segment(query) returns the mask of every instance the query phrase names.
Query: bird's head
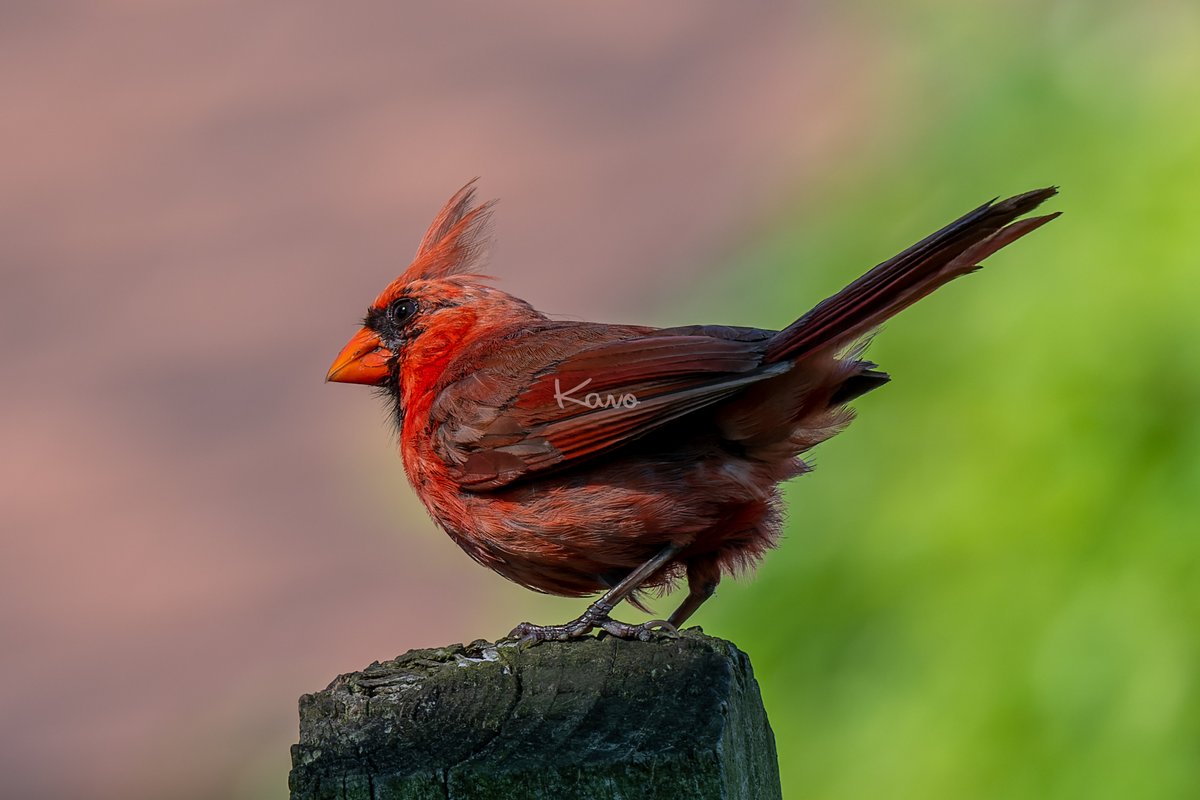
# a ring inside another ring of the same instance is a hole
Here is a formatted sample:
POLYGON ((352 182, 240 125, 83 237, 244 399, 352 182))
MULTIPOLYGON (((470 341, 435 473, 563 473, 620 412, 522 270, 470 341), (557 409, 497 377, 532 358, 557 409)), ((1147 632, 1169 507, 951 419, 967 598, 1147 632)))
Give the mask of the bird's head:
POLYGON ((418 341, 435 348, 448 345, 495 300, 529 306, 480 282, 485 277, 474 273, 486 246, 490 213, 495 201, 473 207, 474 180, 458 191, 441 210, 423 237, 412 264, 376 298, 369 307, 363 325, 337 356, 325 377, 329 381, 380 386, 390 385, 399 365, 405 361, 418 341))

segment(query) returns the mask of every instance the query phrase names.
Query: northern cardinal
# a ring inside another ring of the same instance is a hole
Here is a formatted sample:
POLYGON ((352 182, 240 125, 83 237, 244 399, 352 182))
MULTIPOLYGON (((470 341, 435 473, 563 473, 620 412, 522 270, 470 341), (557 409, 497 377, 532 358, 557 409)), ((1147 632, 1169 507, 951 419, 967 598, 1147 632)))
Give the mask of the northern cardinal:
POLYGON ((854 416, 846 404, 890 379, 862 356, 863 343, 880 323, 955 278, 977 269, 981 260, 1059 215, 1019 218, 1057 192, 1052 187, 985 204, 881 264, 780 331, 713 324, 668 328, 553 320, 476 274, 494 201, 474 206, 474 180, 453 196, 428 229, 410 266, 371 303, 362 328, 335 358, 326 380, 380 386, 391 403, 407 477, 433 518, 470 557, 518 584, 540 592, 575 597, 605 591, 580 617, 563 625, 520 624, 511 635, 525 641, 568 640, 598 628, 620 637, 649 639, 653 631, 680 627, 714 591, 723 575, 754 565, 776 544, 781 525, 780 483, 809 470, 800 455, 842 430, 854 416), (685 578, 690 592, 669 618, 631 626, 608 616, 622 599, 642 607, 638 593, 685 578))

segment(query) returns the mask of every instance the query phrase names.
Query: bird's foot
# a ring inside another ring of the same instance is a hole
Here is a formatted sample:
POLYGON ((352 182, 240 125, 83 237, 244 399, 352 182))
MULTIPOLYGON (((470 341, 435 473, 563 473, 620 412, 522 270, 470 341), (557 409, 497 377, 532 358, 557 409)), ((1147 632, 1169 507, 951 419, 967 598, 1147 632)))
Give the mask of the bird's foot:
POLYGON ((535 625, 525 621, 513 629, 508 638, 518 640, 518 646, 531 645, 546 641, 565 641, 586 637, 594 628, 594 623, 581 618, 561 625, 535 625))
POLYGON ((581 638, 587 635, 596 627, 602 623, 610 621, 608 615, 613 608, 600 600, 588 607, 580 617, 570 622, 560 625, 537 625, 527 622, 521 623, 509 634, 509 638, 519 639, 518 645, 528 645, 548 641, 565 641, 581 638))
POLYGON ((598 614, 590 609, 577 619, 561 625, 536 625, 526 622, 520 624, 509 634, 509 638, 518 639, 518 645, 531 645, 546 641, 565 641, 582 638, 597 628, 617 638, 649 641, 656 635, 662 634, 673 637, 678 635, 676 628, 665 620, 653 620, 637 625, 626 623, 611 619, 606 613, 598 614))
POLYGON ((634 625, 610 619, 606 619, 598 623, 598 627, 610 635, 624 639, 636 639, 640 641, 649 641, 657 635, 663 635, 673 639, 679 635, 676 627, 666 620, 651 620, 641 624, 634 625))

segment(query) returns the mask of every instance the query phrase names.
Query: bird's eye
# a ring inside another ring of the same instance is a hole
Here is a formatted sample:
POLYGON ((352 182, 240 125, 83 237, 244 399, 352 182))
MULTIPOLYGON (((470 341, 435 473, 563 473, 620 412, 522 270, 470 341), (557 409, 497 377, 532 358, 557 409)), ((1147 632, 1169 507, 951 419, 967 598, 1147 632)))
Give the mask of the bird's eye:
POLYGON ((392 303, 388 308, 388 316, 390 321, 397 327, 404 325, 413 317, 417 310, 417 304, 413 299, 403 298, 392 303))

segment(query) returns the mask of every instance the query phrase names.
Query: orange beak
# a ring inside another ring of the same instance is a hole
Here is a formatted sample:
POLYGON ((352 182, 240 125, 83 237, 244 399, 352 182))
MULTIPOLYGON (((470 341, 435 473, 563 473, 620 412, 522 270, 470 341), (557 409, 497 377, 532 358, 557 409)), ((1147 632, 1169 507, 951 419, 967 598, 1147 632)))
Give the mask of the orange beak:
POLYGON ((335 359, 326 376, 326 381, 372 385, 381 385, 389 376, 388 362, 394 354, 382 344, 377 333, 365 327, 352 337, 335 359))

